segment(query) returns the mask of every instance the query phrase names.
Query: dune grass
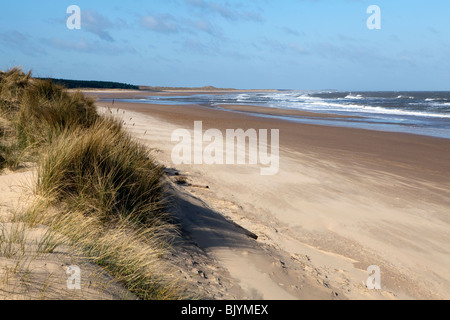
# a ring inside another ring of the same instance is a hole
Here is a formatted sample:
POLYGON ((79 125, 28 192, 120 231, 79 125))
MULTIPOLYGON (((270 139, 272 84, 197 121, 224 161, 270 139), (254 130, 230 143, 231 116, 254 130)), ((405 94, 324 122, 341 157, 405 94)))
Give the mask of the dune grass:
POLYGON ((0 107, 3 118, 9 120, 14 130, 13 141, 8 144, 0 139, 0 166, 18 167, 22 156, 13 157, 12 152, 34 154, 37 166, 34 190, 37 201, 25 212, 15 217, 15 223, 24 223, 31 228, 39 224, 46 225, 53 233, 49 239, 65 237, 66 242, 109 272, 129 290, 141 299, 178 299, 182 297, 179 283, 171 277, 161 258, 170 248, 170 239, 176 230, 165 210, 165 197, 162 182, 163 168, 155 162, 146 148, 126 133, 119 121, 97 114, 94 101, 79 92, 70 95, 64 88, 49 81, 33 79, 30 73, 25 74, 18 67, 0 74, 0 107))
POLYGON ((123 130, 119 122, 110 118, 101 118, 90 128, 67 131, 60 135, 47 149, 39 164, 36 192, 41 195, 57 201, 64 201, 73 208, 100 216, 105 220, 127 218, 146 225, 160 224, 164 214, 163 190, 161 185, 162 167, 156 164, 145 147, 136 142, 123 130))
POLYGON ((63 201, 56 205, 47 199, 39 199, 28 210, 15 217, 15 221, 25 223, 30 229, 40 225, 49 226, 50 230, 48 243, 42 239, 41 250, 53 250, 55 245, 65 244, 69 246, 94 263, 100 266, 111 275, 128 290, 139 298, 146 300, 170 300, 186 298, 181 282, 173 277, 174 273, 170 266, 163 262, 161 257, 170 252, 170 246, 166 240, 171 234, 171 228, 166 225, 152 226, 145 226, 125 218, 106 223, 101 216, 73 209, 63 201))
POLYGON ((18 111, 20 107, 19 102, 22 96, 25 89, 29 84, 31 79, 31 72, 26 74, 19 68, 16 67, 6 72, 0 72, 0 110, 8 113, 9 114, 18 111))
POLYGON ((20 101, 24 91, 31 81, 31 73, 25 74, 18 68, 14 68, 6 72, 0 72, 0 169, 8 168, 13 170, 17 169, 24 157, 26 148, 25 146, 20 144, 17 138, 16 123, 18 113, 21 105, 20 101))
POLYGON ((93 99, 85 98, 81 92, 71 94, 67 93, 63 87, 54 84, 49 80, 34 80, 23 92, 20 110, 17 121, 17 126, 20 138, 24 145, 39 144, 50 142, 55 137, 67 130, 73 130, 79 128, 87 128, 94 124, 98 117, 93 99))
POLYGON ((3 140, 0 144, 0 169, 7 168, 12 170, 16 170, 20 165, 25 158, 26 150, 22 148, 16 143, 9 143, 5 144, 3 140))
POLYGON ((0 73, 0 117, 9 122, 12 129, 8 140, 0 135, 0 156, 4 158, 3 165, 11 169, 15 169, 22 156, 40 154, 40 146, 50 144, 52 140, 67 130, 74 130, 78 128, 87 128, 94 124, 99 117, 96 110, 94 101, 86 97, 80 92, 70 94, 61 86, 55 84, 48 80, 39 80, 31 78, 31 72, 26 74, 18 68, 14 68, 8 71, 0 73))

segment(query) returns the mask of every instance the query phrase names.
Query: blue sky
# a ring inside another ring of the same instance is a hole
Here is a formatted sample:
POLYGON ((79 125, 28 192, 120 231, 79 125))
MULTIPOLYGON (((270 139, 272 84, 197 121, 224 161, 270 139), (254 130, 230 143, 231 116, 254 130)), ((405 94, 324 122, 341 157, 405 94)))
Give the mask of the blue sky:
POLYGON ((140 85, 183 86, 205 86, 264 89, 268 88, 317 90, 326 89, 351 90, 450 90, 450 0, 277 0, 139 0, 53 1, 17 0, 1 2, 0 11, 0 69, 4 70, 17 65, 26 70, 32 69, 35 76, 93 80, 118 81, 140 85), (67 9, 71 4, 81 7, 81 30, 70 30, 66 27, 67 9), (366 12, 369 5, 378 5, 381 10, 381 30, 368 30, 366 23, 370 15, 366 12))

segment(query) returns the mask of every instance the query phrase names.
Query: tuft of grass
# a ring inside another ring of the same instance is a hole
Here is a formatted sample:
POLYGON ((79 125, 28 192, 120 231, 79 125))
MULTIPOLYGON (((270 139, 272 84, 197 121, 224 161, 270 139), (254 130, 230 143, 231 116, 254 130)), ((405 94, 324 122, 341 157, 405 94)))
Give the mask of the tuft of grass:
POLYGON ((4 224, 0 225, 0 257, 12 258, 25 256, 26 235, 26 229, 24 224, 4 224))
POLYGON ((95 106, 94 100, 86 97, 80 92, 70 94, 61 86, 55 84, 48 80, 36 80, 24 90, 20 110, 17 121, 17 128, 19 135, 19 139, 24 145, 37 144, 41 144, 47 142, 51 142, 53 138, 68 130, 72 130, 80 128, 87 128, 93 125, 97 121, 98 117, 95 106))
POLYGON ((9 113, 17 112, 20 108, 20 101, 24 91, 30 83, 31 79, 31 71, 25 74, 20 68, 16 67, 5 72, 0 74, 0 110, 9 113))
POLYGON ((73 208, 88 213, 102 216, 105 221, 113 219, 129 218, 140 223, 149 225, 158 224, 164 216, 163 212, 164 206, 162 185, 160 181, 163 174, 162 167, 156 164, 150 157, 147 149, 135 141, 121 129, 120 123, 113 119, 101 118, 92 127, 84 130, 78 130, 66 131, 49 146, 40 163, 38 171, 37 191, 40 195, 60 201, 65 201, 73 208))
POLYGON ((27 150, 20 147, 17 143, 9 144, 10 145, 0 143, 0 169, 7 168, 11 170, 15 170, 18 169, 24 158, 26 154, 27 150))

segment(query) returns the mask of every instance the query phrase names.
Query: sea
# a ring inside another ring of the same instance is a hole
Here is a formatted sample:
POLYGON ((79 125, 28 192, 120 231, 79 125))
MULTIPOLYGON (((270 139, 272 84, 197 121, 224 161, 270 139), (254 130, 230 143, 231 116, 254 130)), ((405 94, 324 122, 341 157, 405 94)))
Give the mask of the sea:
POLYGON ((132 100, 128 99, 122 101, 131 102, 174 105, 175 104, 194 104, 205 105, 218 108, 222 105, 250 105, 291 110, 301 110, 315 113, 330 114, 330 117, 306 117, 259 114, 255 116, 277 118, 300 123, 357 128, 382 131, 399 132, 450 139, 450 92, 353 92, 280 90, 275 92, 255 92, 215 94, 201 94, 186 96, 151 96, 132 100), (348 117, 333 117, 333 115, 343 115, 348 117))

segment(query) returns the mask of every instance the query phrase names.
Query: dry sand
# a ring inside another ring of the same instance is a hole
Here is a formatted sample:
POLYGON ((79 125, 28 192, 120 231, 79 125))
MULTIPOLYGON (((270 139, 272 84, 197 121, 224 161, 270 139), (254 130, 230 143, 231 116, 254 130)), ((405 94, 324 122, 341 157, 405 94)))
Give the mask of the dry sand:
MULTIPOLYGON (((173 185, 174 207, 183 227, 184 239, 178 253, 173 257, 185 278, 197 286, 199 291, 217 299, 450 299, 450 247, 450 140, 402 134, 299 124, 199 106, 170 106, 121 103, 116 102, 112 111, 120 116, 133 135, 157 150, 157 159, 171 169, 172 180, 177 178, 176 174, 185 176, 189 184, 184 186, 173 185), (202 120, 204 128, 231 129, 280 129, 280 172, 274 176, 261 176, 259 166, 241 165, 173 165, 171 158, 172 147, 171 134, 177 128, 193 129, 194 121, 202 120), (368 275, 366 271, 371 264, 381 267, 382 290, 368 290, 365 285, 368 275), (258 236, 257 240, 250 238, 251 232, 258 236)), ((109 103, 98 102, 98 106, 109 107, 109 103)))

